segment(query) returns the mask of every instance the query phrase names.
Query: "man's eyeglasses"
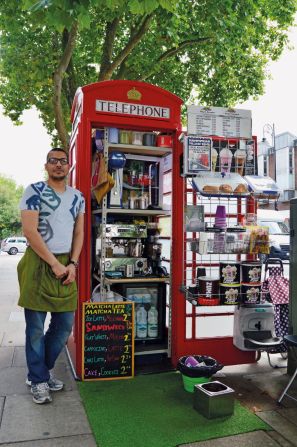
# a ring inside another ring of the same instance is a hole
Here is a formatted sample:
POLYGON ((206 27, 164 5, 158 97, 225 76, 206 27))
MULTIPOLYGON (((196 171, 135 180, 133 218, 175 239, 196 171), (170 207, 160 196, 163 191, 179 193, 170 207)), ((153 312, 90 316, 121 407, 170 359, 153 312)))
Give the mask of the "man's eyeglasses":
POLYGON ((68 160, 65 158, 60 158, 50 157, 52 158, 48 158, 47 163, 54 165, 58 164, 59 161, 61 165, 65 165, 68 164, 68 160))

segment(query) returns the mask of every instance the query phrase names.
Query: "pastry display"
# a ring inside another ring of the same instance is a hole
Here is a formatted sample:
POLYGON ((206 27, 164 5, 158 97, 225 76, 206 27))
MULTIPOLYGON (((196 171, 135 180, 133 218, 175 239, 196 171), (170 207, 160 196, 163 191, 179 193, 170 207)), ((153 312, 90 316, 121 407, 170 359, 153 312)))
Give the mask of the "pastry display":
POLYGON ((245 196, 249 195, 248 185, 244 178, 237 173, 231 173, 223 175, 221 173, 213 172, 200 172, 192 181, 193 188, 198 192, 206 196, 224 196, 228 197, 232 196, 236 197, 238 195, 245 196))
POLYGON ((221 186, 220 184, 219 191, 223 193, 227 193, 229 194, 233 192, 233 191, 232 187, 228 184, 222 184, 221 186))

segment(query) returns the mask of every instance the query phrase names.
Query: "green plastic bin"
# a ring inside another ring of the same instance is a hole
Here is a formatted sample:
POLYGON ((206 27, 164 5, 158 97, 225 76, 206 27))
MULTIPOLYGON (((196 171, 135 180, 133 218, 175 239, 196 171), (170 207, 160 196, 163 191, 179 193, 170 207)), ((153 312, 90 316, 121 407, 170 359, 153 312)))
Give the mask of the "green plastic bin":
POLYGON ((188 392, 194 393, 194 387, 196 384, 200 384, 209 382, 211 379, 212 378, 200 377, 189 377, 183 374, 182 374, 184 389, 188 392))

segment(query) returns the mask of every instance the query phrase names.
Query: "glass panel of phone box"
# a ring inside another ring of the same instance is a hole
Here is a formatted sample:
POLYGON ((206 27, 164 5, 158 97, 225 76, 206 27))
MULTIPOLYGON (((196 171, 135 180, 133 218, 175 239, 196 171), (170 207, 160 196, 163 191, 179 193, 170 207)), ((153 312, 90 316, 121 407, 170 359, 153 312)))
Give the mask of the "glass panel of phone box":
POLYGON ((256 160, 253 140, 213 140, 211 155, 211 171, 202 173, 187 179, 187 191, 185 197, 184 226, 185 232, 185 277, 187 305, 187 312, 191 312, 193 306, 210 306, 233 305, 244 302, 259 302, 261 298, 261 263, 258 255, 269 253, 269 241, 268 228, 257 226, 256 202, 251 206, 247 207, 247 201, 250 196, 247 183, 244 179, 244 175, 255 175, 256 160))

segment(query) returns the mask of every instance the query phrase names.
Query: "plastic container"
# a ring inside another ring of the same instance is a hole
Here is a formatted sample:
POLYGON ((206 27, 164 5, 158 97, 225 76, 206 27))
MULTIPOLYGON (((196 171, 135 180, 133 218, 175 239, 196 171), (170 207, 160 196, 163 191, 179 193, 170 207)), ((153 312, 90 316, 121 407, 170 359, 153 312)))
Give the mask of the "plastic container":
POLYGON ((190 367, 186 367, 185 363, 189 356, 184 356, 180 358, 177 365, 177 369, 184 375, 194 378, 208 378, 223 368, 223 365, 221 364, 213 358, 208 356, 202 355, 192 355, 198 362, 202 366, 190 367))
POLYGON ((210 276, 199 276, 198 280, 199 282, 199 298, 205 298, 209 300, 215 300, 219 298, 220 294, 220 279, 218 278, 214 278, 210 276))
POLYGON ((241 286, 241 302, 244 304, 259 304, 261 299, 261 283, 255 284, 246 284, 242 283, 241 286))
POLYGON ((222 261, 220 263, 220 280, 221 284, 236 284, 240 283, 240 263, 236 262, 222 261))
POLYGON ((245 284, 252 283, 259 283, 261 280, 261 267, 262 267, 260 262, 242 262, 241 265, 241 279, 242 283, 247 283, 245 284))
POLYGON ((234 305, 239 303, 240 302, 241 292, 241 285, 239 284, 220 284, 220 300, 222 305, 234 305))
POLYGON ((136 313, 136 338, 147 338, 147 331, 148 327, 147 322, 147 312, 143 306, 139 306, 136 313))
POLYGON ((189 377, 183 374, 182 375, 183 383, 185 391, 192 393, 194 393, 195 385, 199 384, 208 383, 210 380, 210 378, 204 377, 189 377))
POLYGON ((158 334, 158 312, 157 310, 153 305, 148 312, 148 337, 151 338, 157 338, 158 334))

